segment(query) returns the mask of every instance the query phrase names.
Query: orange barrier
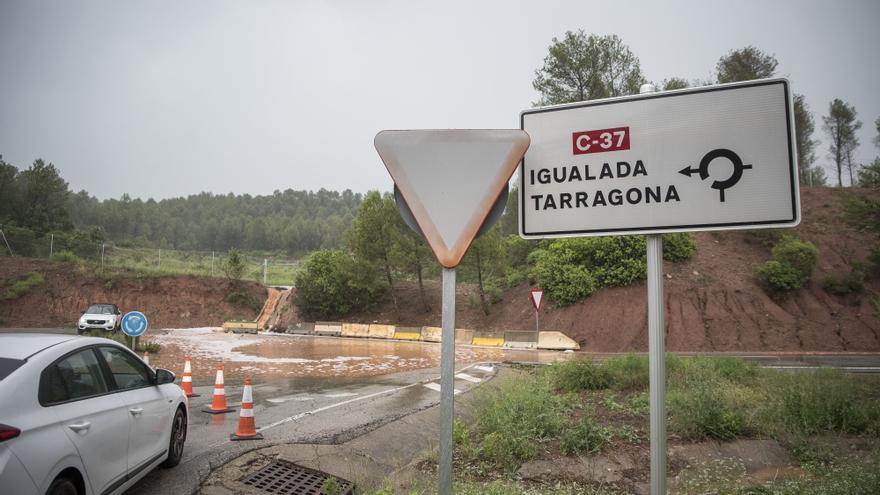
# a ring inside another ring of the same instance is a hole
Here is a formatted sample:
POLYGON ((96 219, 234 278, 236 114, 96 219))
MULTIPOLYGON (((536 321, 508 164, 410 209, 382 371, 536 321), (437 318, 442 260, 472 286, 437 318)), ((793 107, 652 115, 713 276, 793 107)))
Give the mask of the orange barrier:
POLYGON ((259 440, 263 439, 262 434, 256 431, 253 407, 253 400, 252 387, 250 378, 246 378, 244 388, 237 431, 230 435, 230 440, 238 441, 239 440, 259 440))
POLYGON ((212 403, 210 407, 204 407, 201 411, 213 414, 219 414, 233 412, 233 410, 228 408, 226 403, 224 385, 223 365, 218 363, 216 375, 214 392, 212 398, 212 403))

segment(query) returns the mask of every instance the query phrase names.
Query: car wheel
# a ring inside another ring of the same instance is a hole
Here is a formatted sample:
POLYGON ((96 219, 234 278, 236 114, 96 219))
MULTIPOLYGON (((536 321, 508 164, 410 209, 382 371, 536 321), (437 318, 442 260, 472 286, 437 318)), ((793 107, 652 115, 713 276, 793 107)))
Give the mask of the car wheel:
POLYGON ((172 427, 169 445, 169 451, 168 458, 163 462, 162 467, 169 468, 178 465, 182 457, 187 433, 187 419, 185 414, 182 409, 178 408, 174 416, 172 423, 172 427))
POLYGON ((51 484, 47 492, 47 495, 78 495, 78 491, 76 485, 68 478, 58 478, 51 484))

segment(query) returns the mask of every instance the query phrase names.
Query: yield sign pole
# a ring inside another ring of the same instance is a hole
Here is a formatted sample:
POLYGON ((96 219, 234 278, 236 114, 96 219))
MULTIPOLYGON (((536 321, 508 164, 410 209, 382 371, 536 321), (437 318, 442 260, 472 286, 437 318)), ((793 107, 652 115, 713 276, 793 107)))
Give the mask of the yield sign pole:
POLYGON ((452 495, 452 435, 454 411, 455 291, 456 267, 463 257, 522 158, 530 142, 528 134, 521 130, 403 130, 379 132, 373 143, 442 268, 441 392, 440 407, 440 450, 438 494, 452 495))

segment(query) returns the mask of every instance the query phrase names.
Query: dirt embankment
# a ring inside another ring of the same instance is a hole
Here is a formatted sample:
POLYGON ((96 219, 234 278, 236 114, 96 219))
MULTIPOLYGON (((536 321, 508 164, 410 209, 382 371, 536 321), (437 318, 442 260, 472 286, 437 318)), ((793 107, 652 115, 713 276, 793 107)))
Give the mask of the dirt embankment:
MULTIPOLYGON (((830 188, 805 188, 802 192, 802 224, 793 230, 794 234, 815 244, 819 251, 819 264, 809 285, 792 295, 771 297, 757 284, 752 271, 754 266, 771 258, 769 236, 765 231, 736 231, 693 234, 699 248, 692 259, 682 263, 664 263, 667 349, 674 351, 880 351, 880 315, 873 301, 880 299, 880 278, 868 276, 864 293, 841 297, 830 294, 821 288, 820 281, 828 274, 842 275, 849 272, 854 261, 865 262, 872 247, 879 245, 876 234, 855 231, 843 221, 842 191, 830 188)), ((541 329, 562 331, 579 342, 585 351, 607 352, 647 350, 647 318, 646 285, 641 283, 627 287, 601 290, 583 302, 564 308, 555 308, 548 302, 541 309, 541 329)), ((508 290, 486 317, 478 307, 475 287, 461 283, 458 288, 456 326, 499 332, 505 329, 530 330, 535 327, 534 311, 530 302, 527 285, 508 290)), ((440 325, 440 285, 433 280, 428 284, 429 312, 422 311, 415 284, 401 284, 397 300, 408 301, 395 311, 389 301, 377 313, 354 315, 346 320, 419 325, 440 325)), ((877 192, 858 191, 878 196, 877 192)))
POLYGON ((0 281, 5 281, 35 271, 43 275, 45 283, 14 300, 0 302, 0 327, 70 327, 75 325, 83 310, 91 303, 105 302, 117 304, 122 312, 137 310, 145 312, 153 328, 169 328, 219 326, 227 318, 255 318, 261 305, 266 299, 266 288, 250 282, 242 283, 240 290, 249 295, 252 300, 257 302, 256 308, 227 303, 226 297, 230 290, 226 281, 221 279, 191 276, 157 277, 139 277, 134 274, 120 272, 99 277, 86 268, 67 263, 55 263, 44 260, 0 257, 0 281))

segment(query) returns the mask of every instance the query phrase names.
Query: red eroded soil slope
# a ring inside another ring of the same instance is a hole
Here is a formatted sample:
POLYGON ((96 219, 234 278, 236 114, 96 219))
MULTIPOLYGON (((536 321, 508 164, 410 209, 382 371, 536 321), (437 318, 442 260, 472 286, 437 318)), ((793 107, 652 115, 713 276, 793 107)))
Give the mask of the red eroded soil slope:
POLYGON ((117 304, 123 313, 133 310, 144 311, 152 328, 170 328, 218 326, 227 318, 255 318, 266 297, 266 289, 255 283, 243 283, 242 287, 258 301, 257 309, 232 305, 224 300, 230 289, 224 279, 189 276, 157 277, 139 277, 134 274, 115 274, 111 277, 99 278, 88 270, 69 263, 54 263, 46 260, 0 257, 0 282, 35 271, 43 275, 45 283, 14 300, 0 302, 0 327, 73 327, 84 309, 91 303, 104 302, 117 304))
MULTIPOLYGON (((865 261, 878 240, 876 234, 856 231, 843 221, 842 191, 831 188, 805 188, 802 192, 802 224, 793 230, 794 234, 815 244, 819 251, 819 264, 811 282, 793 295, 772 297, 756 284, 752 271, 754 266, 771 258, 768 236, 764 231, 734 231, 693 234, 698 246, 696 256, 684 263, 665 263, 665 285, 667 348, 676 351, 880 351, 880 320, 875 302, 880 283, 876 277, 867 277, 864 293, 842 297, 828 294, 819 283, 826 274, 846 274, 854 260, 865 261)), ((554 308, 549 301, 541 309, 541 329, 562 331, 578 341, 584 350, 606 352, 647 350, 646 284, 641 283, 627 287, 601 290, 583 302, 564 308, 554 308)), ((456 326, 496 332, 534 329, 534 314, 526 285, 506 291, 501 302, 492 306, 488 317, 471 302, 476 298, 473 285, 459 284, 456 326)), ((416 288, 408 283, 399 289, 398 300, 405 301, 396 313, 389 302, 376 314, 353 315, 349 321, 373 321, 414 325, 440 325, 440 285, 432 280, 428 294, 432 311, 426 313, 421 309, 416 288)), ((880 199, 877 192, 859 190, 859 194, 870 194, 880 199)))

